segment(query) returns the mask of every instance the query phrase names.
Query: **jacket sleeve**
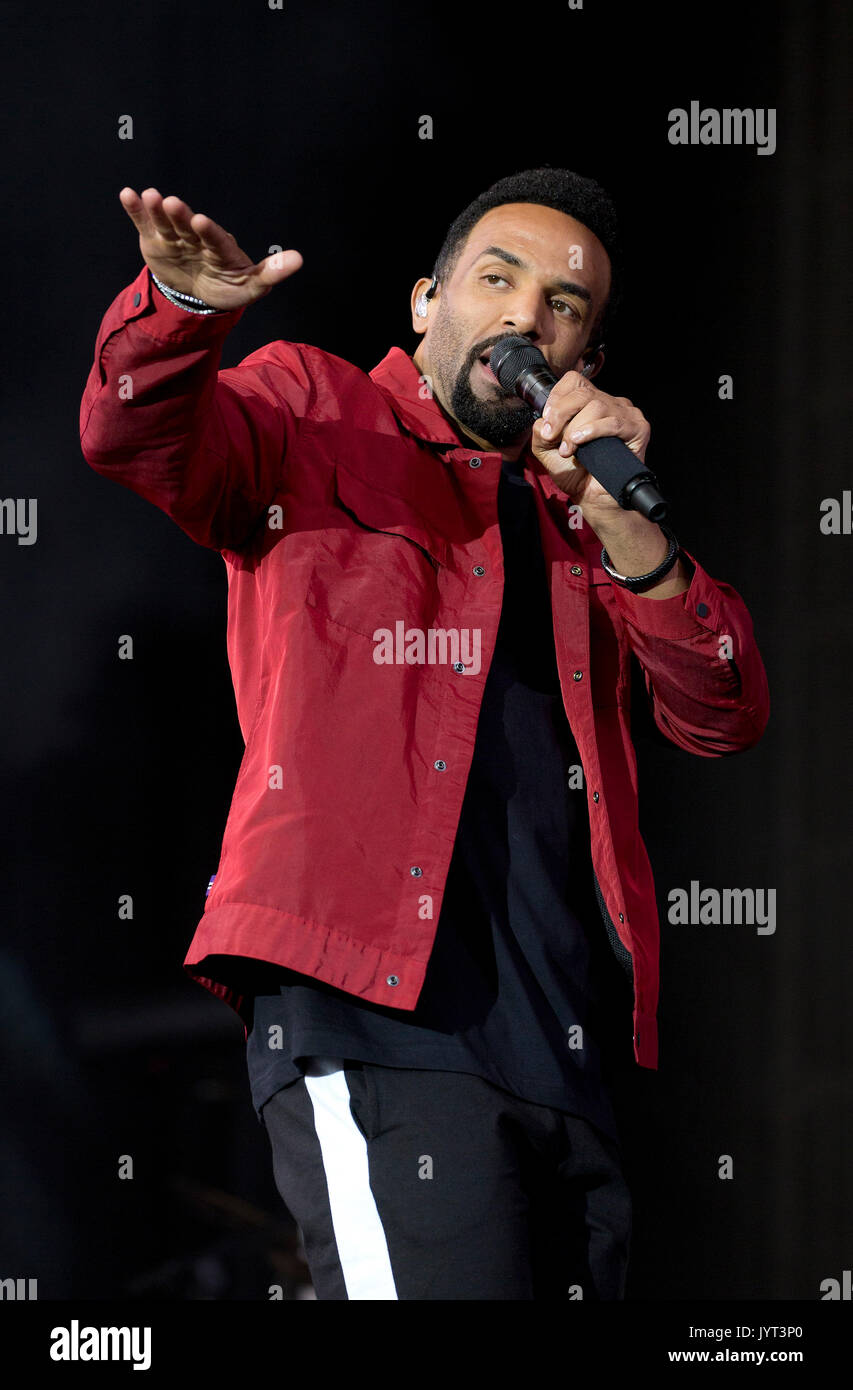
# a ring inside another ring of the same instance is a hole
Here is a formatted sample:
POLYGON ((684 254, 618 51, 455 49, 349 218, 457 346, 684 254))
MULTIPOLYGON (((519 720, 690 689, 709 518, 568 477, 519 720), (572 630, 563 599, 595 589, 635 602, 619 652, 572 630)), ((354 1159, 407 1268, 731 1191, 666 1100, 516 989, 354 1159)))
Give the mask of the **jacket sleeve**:
POLYGON ((92 366, 81 403, 80 433, 82 453, 92 468, 142 496, 164 511, 197 543, 216 550, 238 550, 248 541, 280 486, 286 448, 308 406, 313 387, 296 346, 281 343, 265 369, 245 365, 218 371, 224 339, 243 314, 243 308, 216 315, 196 315, 172 305, 154 289, 146 265, 135 281, 118 295, 101 322, 92 366))
POLYGON ((681 548, 694 569, 687 591, 658 601, 613 584, 615 602, 625 622, 632 651, 640 663, 654 721, 658 729, 677 747, 709 758, 746 750, 760 740, 769 719, 769 693, 765 668, 754 637, 752 621, 745 603, 731 586, 711 578, 690 553, 681 548))

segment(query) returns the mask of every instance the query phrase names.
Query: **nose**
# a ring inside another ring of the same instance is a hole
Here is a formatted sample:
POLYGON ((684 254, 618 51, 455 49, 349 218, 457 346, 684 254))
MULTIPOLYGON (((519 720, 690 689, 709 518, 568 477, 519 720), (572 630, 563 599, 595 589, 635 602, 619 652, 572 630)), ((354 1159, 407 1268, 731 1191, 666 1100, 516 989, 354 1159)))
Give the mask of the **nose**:
POLYGON ((519 288, 506 305, 502 320, 502 325, 508 334, 514 332, 527 337, 533 342, 537 342, 542 335, 546 306, 539 291, 531 287, 525 290, 519 288))

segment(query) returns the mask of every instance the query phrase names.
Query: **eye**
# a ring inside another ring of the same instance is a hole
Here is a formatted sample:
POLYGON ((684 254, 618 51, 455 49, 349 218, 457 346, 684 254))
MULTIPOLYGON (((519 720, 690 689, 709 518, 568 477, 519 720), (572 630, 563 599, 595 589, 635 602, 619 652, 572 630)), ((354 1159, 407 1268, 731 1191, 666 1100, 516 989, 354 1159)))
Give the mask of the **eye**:
MULTIPOLYGON (((577 321, 582 321, 582 316, 578 310, 571 304, 566 301, 558 299, 551 301, 554 306, 563 306, 558 315, 564 317, 569 316, 574 317, 577 321), (568 314, 563 312, 567 310, 568 314)), ((502 281, 505 285, 510 283, 505 276, 496 272, 488 272, 479 277, 483 281, 491 282, 498 281, 502 281)))

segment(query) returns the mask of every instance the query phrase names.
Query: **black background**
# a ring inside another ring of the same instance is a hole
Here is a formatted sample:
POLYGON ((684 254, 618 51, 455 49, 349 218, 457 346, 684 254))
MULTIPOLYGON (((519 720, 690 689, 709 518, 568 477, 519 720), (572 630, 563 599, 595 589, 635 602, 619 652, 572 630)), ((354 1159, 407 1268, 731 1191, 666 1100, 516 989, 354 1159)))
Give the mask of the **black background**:
POLYGON ((850 1127, 850 538, 820 533, 820 502, 850 489, 851 17, 834 3, 610 4, 458 5, 201 3, 23 5, 5 5, 4 97, 11 128, 4 173, 4 497, 38 498, 37 544, 0 534, 3 758, 0 972, 0 1277, 38 1277, 40 1298, 264 1299, 275 1281, 293 1298, 304 1278, 244 1077, 243 1030, 235 1015, 184 977, 181 966, 217 856, 242 749, 225 652, 226 569, 153 507, 92 473, 79 451, 78 410, 102 313, 141 267, 136 232, 117 200, 123 185, 177 194, 221 223, 256 260, 276 244, 303 252, 303 270, 247 312, 224 346, 223 367, 276 337, 315 344, 369 369, 395 344, 414 351, 407 301, 458 211, 499 176, 547 163, 597 178, 617 201, 627 256, 627 299, 597 386, 638 403, 653 426, 648 458, 670 499, 680 542, 747 600, 770 680, 772 719, 760 746, 735 758, 704 759, 640 739, 641 815, 662 911, 661 1070, 638 1072, 626 1109, 635 1192, 635 1235, 628 1293, 631 1300, 820 1299, 820 1284, 853 1264, 850 1127), (667 892, 695 880, 703 886, 776 889, 777 930, 668 924, 667 892), (777 109, 777 150, 669 145, 669 110, 701 105, 777 109), (119 634, 133 634, 134 661, 116 659, 119 634), (119 1154, 134 1156, 134 1181, 117 1180, 119 1154), (116 919, 120 894, 134 896, 134 921, 116 919), (733 1156, 733 1180, 717 1178, 721 1154, 733 1156), (733 376, 734 399, 718 399, 721 374, 733 376), (118 139, 119 118, 133 116, 133 140, 118 139), (418 139, 421 115, 433 117, 433 139, 418 139))

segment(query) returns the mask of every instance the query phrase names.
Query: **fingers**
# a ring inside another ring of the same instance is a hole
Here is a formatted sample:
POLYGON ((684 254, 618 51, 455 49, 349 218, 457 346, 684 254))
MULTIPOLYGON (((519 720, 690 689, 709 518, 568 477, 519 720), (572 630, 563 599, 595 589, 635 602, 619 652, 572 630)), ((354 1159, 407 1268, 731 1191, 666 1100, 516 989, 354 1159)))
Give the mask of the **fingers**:
MULTIPOLYGON (((193 224, 194 218, 203 215, 193 213, 188 204, 173 195, 164 198, 155 187, 144 189, 140 197, 131 187, 125 187, 119 194, 120 201, 141 235, 150 237, 156 234, 171 243, 183 242, 197 247, 200 243, 200 238, 193 224)), ((202 219, 207 223, 211 219, 202 219)))
POLYGON ((188 204, 173 195, 162 200, 161 211, 166 218, 173 238, 198 248, 200 242, 199 236, 193 227, 194 214, 188 204))
POLYGON ((150 234, 150 217, 139 195, 131 187, 124 187, 119 194, 120 202, 141 235, 150 234))
POLYGON ((610 414, 605 403, 592 402, 569 418, 562 429, 549 421, 537 420, 534 425, 534 434, 541 448, 555 450, 562 458, 573 459, 575 450, 593 439, 608 437, 619 437, 634 452, 642 458, 650 433, 647 423, 635 411, 629 416, 610 414), (551 433, 547 432, 550 423, 551 433))
POLYGON ((562 457, 572 457, 574 448, 594 438, 613 436, 621 437, 638 454, 648 441, 650 429, 642 413, 625 397, 615 398, 600 391, 578 372, 570 372, 558 381, 549 396, 541 421, 536 423, 543 447, 557 448, 562 457))
POLYGON ((199 245, 220 255, 224 256, 234 248, 236 244, 234 237, 206 215, 199 213, 191 215, 190 233, 196 238, 199 245))
POLYGON ((167 258, 186 267, 203 265, 207 274, 221 272, 233 275, 236 271, 252 284, 255 297, 261 288, 267 290, 299 269, 304 262, 300 252, 292 248, 265 257, 255 266, 239 247, 233 235, 204 214, 194 212, 186 202, 173 195, 164 198, 155 187, 144 189, 140 195, 130 186, 121 189, 119 199, 143 241, 143 255, 167 258))
POLYGON ((163 198, 154 188, 143 191, 142 200, 158 233, 168 242, 183 242, 198 246, 199 240, 191 225, 192 211, 186 203, 173 195, 163 198))
POLYGON ((544 435, 556 440, 569 420, 583 410, 600 394, 587 379, 577 372, 569 372, 557 382, 550 394, 542 416, 544 435))

